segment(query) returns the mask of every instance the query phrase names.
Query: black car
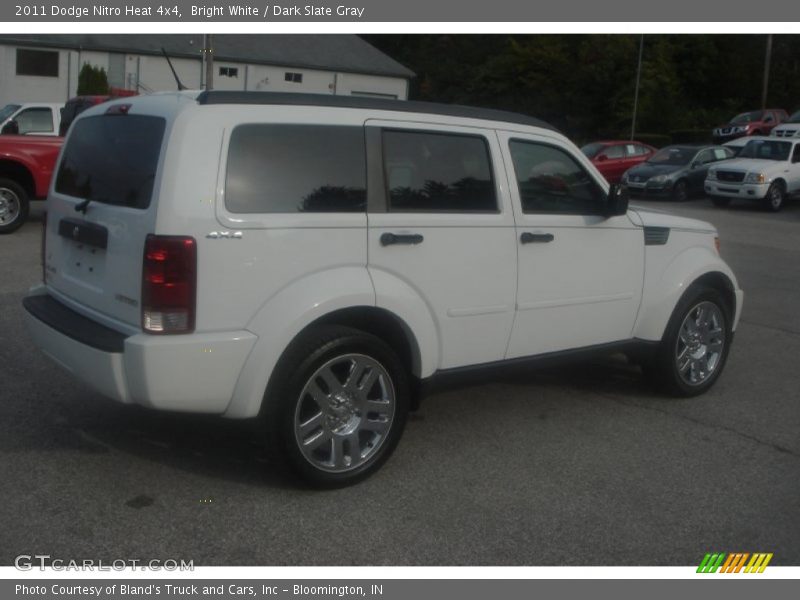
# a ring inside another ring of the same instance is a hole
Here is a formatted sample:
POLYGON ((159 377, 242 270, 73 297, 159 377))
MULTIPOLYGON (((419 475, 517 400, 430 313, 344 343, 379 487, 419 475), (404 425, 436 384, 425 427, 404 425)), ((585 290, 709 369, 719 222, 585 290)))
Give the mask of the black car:
POLYGON ((673 145, 660 150, 646 161, 628 170, 623 176, 622 180, 629 188, 631 195, 671 197, 676 200, 685 200, 693 194, 702 192, 708 168, 714 163, 734 157, 735 151, 723 146, 673 145))

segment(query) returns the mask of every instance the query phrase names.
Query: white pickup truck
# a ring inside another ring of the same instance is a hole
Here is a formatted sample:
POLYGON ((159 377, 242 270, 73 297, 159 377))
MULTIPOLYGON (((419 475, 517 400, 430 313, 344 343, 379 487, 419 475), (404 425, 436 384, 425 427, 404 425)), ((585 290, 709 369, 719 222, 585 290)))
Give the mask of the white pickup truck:
POLYGON ((800 191, 800 138, 757 137, 750 140, 738 155, 736 159, 709 169, 705 183, 705 190, 716 206, 727 206, 733 198, 738 198, 761 202, 766 209, 778 212, 784 205, 787 199, 800 191))
POLYGON ((0 133, 4 134, 27 135, 58 135, 61 118, 61 109, 64 104, 54 103, 40 103, 31 103, 9 104, 0 109, 0 133))

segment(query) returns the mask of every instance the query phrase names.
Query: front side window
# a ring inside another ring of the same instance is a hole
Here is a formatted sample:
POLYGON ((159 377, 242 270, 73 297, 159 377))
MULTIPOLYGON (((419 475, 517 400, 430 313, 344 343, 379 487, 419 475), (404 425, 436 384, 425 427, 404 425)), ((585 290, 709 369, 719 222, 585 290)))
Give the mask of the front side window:
POLYGON ((620 159, 624 157, 625 153, 625 147, 621 145, 612 145, 608 146, 604 153, 608 159, 620 159))
POLYGON ((715 148, 713 151, 713 162, 727 159, 732 157, 736 154, 734 150, 730 148, 715 148))
POLYGON ((363 128, 350 126, 247 124, 236 127, 232 132, 228 154, 225 190, 225 205, 231 213, 358 212, 364 212, 366 208, 366 158, 363 128))
POLYGON ((42 108, 34 108, 26 109, 19 113, 15 119, 18 125, 20 134, 48 132, 53 132, 53 127, 52 110, 43 106, 42 108))
POLYGON ((384 169, 390 211, 423 212, 498 212, 497 201, 488 144, 482 136, 413 131, 383 130, 383 145, 384 169))
POLYGON ((77 121, 64 149, 56 180, 55 190, 60 193, 97 202, 141 209, 147 208, 150 204, 166 123, 164 118, 140 115, 110 116, 105 115, 90 117, 77 121))
POLYGON ((695 158, 693 163, 697 163, 701 165, 704 165, 715 161, 713 150, 702 150, 695 158))
POLYGON ((605 194, 599 185, 575 159, 562 149, 544 144, 518 140, 511 140, 510 146, 522 207, 523 213, 592 214, 602 213, 605 194))
POLYGON ((14 104, 9 104, 0 109, 0 124, 7 119, 17 111, 20 107, 20 105, 14 104))

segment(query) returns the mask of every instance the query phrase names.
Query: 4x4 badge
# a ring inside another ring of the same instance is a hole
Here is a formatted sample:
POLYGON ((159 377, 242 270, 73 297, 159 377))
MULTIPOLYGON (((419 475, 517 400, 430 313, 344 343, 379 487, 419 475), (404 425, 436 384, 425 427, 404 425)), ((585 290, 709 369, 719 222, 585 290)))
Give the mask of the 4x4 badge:
POLYGON ((212 239, 242 239, 243 235, 242 231, 237 231, 233 232, 229 231, 212 231, 206 235, 207 238, 212 239))

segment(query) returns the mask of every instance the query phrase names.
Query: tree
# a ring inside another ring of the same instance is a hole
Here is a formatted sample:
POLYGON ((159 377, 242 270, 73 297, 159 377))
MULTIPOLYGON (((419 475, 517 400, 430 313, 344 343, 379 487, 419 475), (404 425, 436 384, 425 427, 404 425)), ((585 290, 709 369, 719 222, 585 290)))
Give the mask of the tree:
POLYGON ((109 93, 109 86, 106 73, 102 67, 90 65, 89 63, 85 63, 79 73, 77 95, 105 95, 109 93))
MULTIPOLYGON (((366 40, 414 71, 418 77, 411 84, 410 98, 511 110, 542 118, 577 140, 584 141, 601 137, 626 137, 630 132, 640 35, 623 34, 483 35, 365 35, 366 40)), ((699 35, 673 35, 651 34, 645 36, 637 131, 665 137, 678 130, 709 134, 713 128, 739 112, 760 108, 764 57, 765 36, 749 34, 699 35)), ((774 40, 768 105, 792 111, 800 108, 800 35, 775 35, 774 40)))

